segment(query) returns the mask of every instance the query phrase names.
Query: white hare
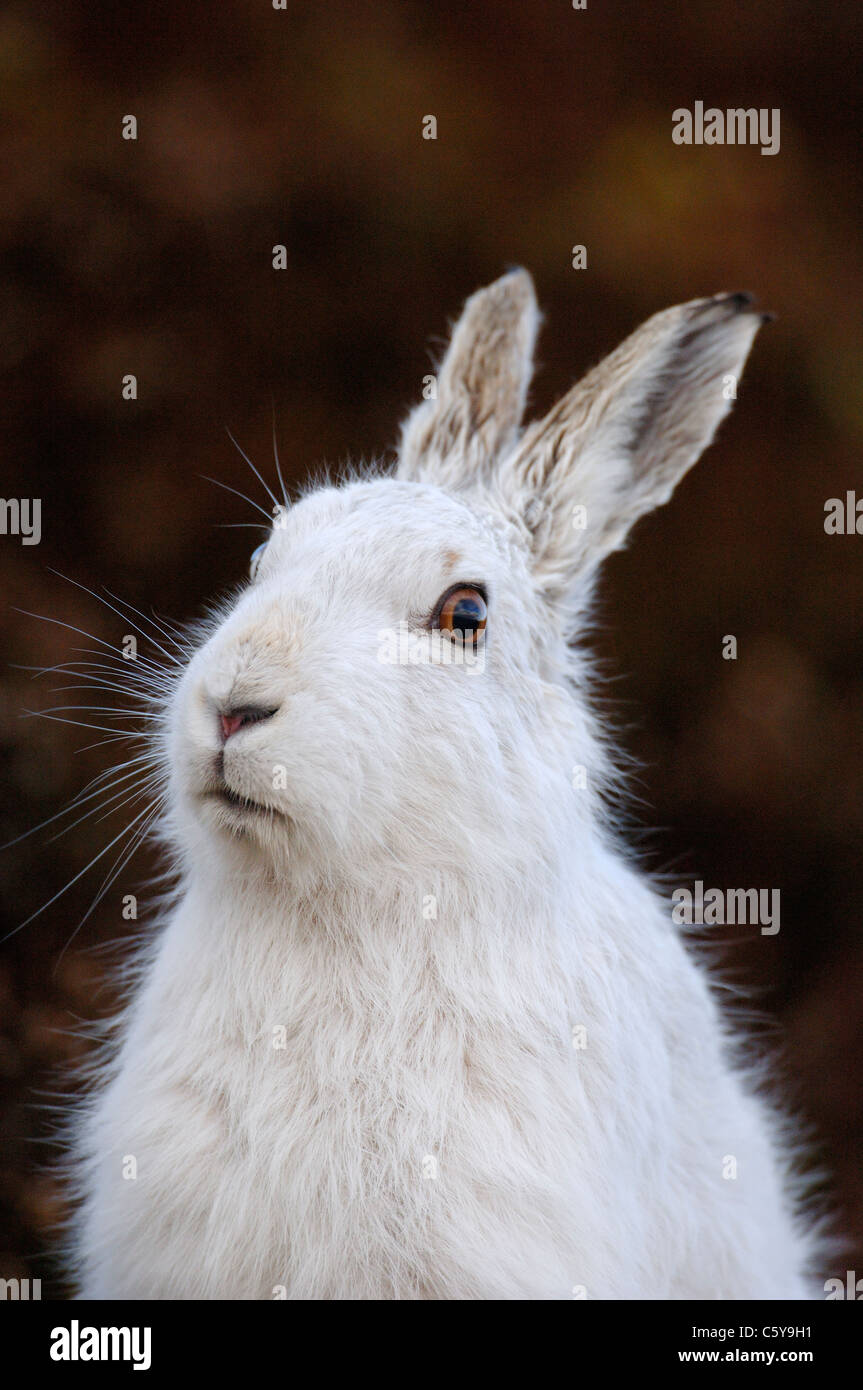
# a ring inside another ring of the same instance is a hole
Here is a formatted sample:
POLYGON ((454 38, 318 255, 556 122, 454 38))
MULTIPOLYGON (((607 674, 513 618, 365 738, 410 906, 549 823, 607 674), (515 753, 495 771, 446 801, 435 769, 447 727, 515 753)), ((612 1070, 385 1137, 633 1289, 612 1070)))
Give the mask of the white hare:
POLYGON ((517 270, 470 298, 437 377, 437 393, 408 418, 395 476, 368 476, 312 491, 278 518, 244 588, 201 636, 166 702, 161 746, 169 792, 165 830, 180 886, 138 961, 130 1001, 100 1085, 73 1127, 72 1164, 81 1201, 72 1246, 83 1297, 364 1299, 803 1298, 816 1236, 794 1215, 784 1128, 734 1063, 708 983, 681 942, 667 903, 621 849, 604 807, 616 766, 588 705, 589 665, 573 642, 586 620, 598 567, 640 517, 662 502, 713 438, 761 320, 744 294, 696 300, 654 316, 536 423, 519 432, 538 317, 530 276, 517 270))

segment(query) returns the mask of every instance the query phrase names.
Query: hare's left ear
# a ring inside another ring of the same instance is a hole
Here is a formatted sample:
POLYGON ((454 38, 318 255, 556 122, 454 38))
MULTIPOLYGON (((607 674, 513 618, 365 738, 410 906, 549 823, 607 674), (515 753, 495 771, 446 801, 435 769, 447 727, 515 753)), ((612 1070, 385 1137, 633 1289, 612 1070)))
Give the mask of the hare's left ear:
POLYGON ((426 400, 411 413, 403 429, 396 477, 456 487, 489 472, 491 464, 514 441, 521 419, 532 369, 532 355, 539 319, 531 276, 524 270, 513 271, 468 298, 434 382, 435 398, 426 400))
POLYGON ((724 294, 679 305, 653 316, 559 401, 544 419, 530 425, 496 471, 495 482, 504 506, 525 526, 536 582, 551 601, 566 601, 576 597, 606 555, 623 544, 631 527, 640 517, 668 500, 675 486, 708 445, 736 395, 736 386, 755 335, 766 316, 752 309, 751 295, 724 294))

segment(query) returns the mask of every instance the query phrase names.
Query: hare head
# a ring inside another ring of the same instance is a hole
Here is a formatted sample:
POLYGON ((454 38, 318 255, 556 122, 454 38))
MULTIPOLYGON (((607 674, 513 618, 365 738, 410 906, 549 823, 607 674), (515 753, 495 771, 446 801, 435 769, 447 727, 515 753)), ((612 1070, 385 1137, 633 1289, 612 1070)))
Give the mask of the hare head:
POLYGON ((521 430, 538 316, 531 278, 519 269, 469 298, 437 375, 435 399, 424 400, 405 422, 396 472, 319 488, 276 516, 266 543, 255 552, 248 583, 205 635, 174 692, 166 734, 177 840, 218 863, 236 856, 249 872, 316 865, 318 872, 379 875, 382 866, 510 873, 555 854, 554 809, 570 796, 572 763, 599 758, 586 702, 579 700, 580 660, 572 641, 587 610, 596 569, 642 515, 664 502, 715 434, 762 318, 745 294, 725 294, 690 302, 655 315, 560 400, 545 418, 521 430))

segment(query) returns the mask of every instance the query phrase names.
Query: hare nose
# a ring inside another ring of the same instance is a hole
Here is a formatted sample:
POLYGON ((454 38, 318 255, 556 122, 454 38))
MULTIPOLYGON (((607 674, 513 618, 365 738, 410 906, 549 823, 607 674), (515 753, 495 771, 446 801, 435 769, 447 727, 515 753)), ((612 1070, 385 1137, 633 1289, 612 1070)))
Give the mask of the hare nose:
POLYGON ((223 742, 227 742, 233 735, 246 726, 267 720, 277 713, 277 709, 252 706, 244 706, 238 708, 220 712, 219 718, 223 742))

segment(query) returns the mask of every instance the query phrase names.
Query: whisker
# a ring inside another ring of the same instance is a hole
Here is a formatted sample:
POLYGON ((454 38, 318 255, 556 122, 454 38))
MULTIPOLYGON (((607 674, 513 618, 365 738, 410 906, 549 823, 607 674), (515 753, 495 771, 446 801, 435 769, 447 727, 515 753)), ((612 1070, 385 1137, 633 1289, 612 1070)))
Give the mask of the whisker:
POLYGON ((287 491, 284 479, 281 471, 276 432, 276 421, 275 402, 274 397, 271 397, 272 409, 272 432, 274 456, 279 483, 281 487, 285 509, 289 507, 289 503, 287 491))
POLYGON ((147 816, 142 827, 132 835, 128 845, 124 846, 112 865, 109 872, 86 912, 77 925, 61 951, 54 968, 55 973, 71 943, 119 875, 127 865, 142 842, 161 809, 162 803, 159 799, 144 810, 147 816))
MULTIPOLYGON (((128 731, 112 731, 110 736, 106 738, 74 750, 75 754, 84 753, 103 746, 110 743, 121 741, 130 737, 128 731)), ((149 741, 150 736, 141 731, 137 736, 139 739, 143 739, 149 741)))
POLYGON ((197 475, 205 480, 210 482, 239 497, 267 518, 268 525, 272 525, 272 516, 267 511, 252 499, 242 492, 235 488, 207 475, 197 475))
POLYGON ((162 717, 156 713, 112 706, 86 705, 67 705, 65 706, 57 706, 41 711, 22 711, 21 717, 45 717, 49 714, 72 711, 87 712, 99 712, 129 719, 152 721, 159 721, 162 717))
POLYGON ((167 673, 165 669, 141 654, 137 655, 134 664, 120 657, 112 647, 101 639, 60 620, 13 607, 13 610, 41 621, 50 622, 76 632, 104 645, 108 649, 107 653, 95 652, 90 648, 72 649, 101 656, 102 662, 85 662, 61 663, 48 667, 9 663, 12 669, 32 672, 31 680, 43 675, 61 673, 79 674, 74 667, 79 666, 105 670, 115 677, 122 668, 129 676, 132 691, 136 679, 149 681, 154 689, 161 684, 166 691, 173 687, 172 673, 167 673), (117 662, 118 669, 106 664, 108 660, 117 662))
MULTIPOLYGON (((60 888, 1 939, 7 941, 48 911, 96 866, 108 858, 110 866, 89 907, 62 950, 57 964, 136 852, 167 805, 165 753, 156 739, 156 727, 164 722, 164 708, 193 645, 189 632, 162 623, 157 615, 144 612, 104 587, 104 595, 52 568, 51 572, 95 599, 155 649, 159 659, 137 651, 133 661, 115 644, 68 621, 20 608, 14 610, 25 616, 60 627, 83 638, 85 644, 72 647, 70 660, 43 666, 15 666, 32 678, 66 676, 50 693, 80 692, 84 698, 40 710, 24 709, 21 718, 38 718, 98 732, 105 737, 75 752, 117 743, 126 745, 114 765, 97 774, 63 807, 0 847, 9 848, 48 828, 49 845, 86 822, 97 825, 125 810, 124 825, 60 888), (99 697, 108 694, 120 697, 118 703, 104 703, 99 697), (140 750, 127 756, 129 745, 140 750), (112 721, 107 725, 95 721, 100 718, 112 721), (91 719, 77 718, 80 714, 95 716, 91 719)), ((269 526, 270 516, 259 507, 269 526)))
POLYGON ((62 579, 87 593, 128 623, 142 636, 149 641, 172 663, 178 664, 178 659, 176 655, 168 651, 155 639, 118 608, 89 587, 64 575, 60 572, 48 567, 50 571, 62 579))
POLYGON ((29 616, 37 620, 51 623, 61 626, 103 646, 113 654, 115 650, 110 643, 73 625, 58 619, 18 608, 13 606, 13 610, 25 616, 29 616))
POLYGON ((140 784, 136 784, 131 792, 125 789, 107 801, 103 803, 101 807, 95 807, 88 815, 98 811, 109 805, 110 801, 116 800, 116 796, 125 794, 125 800, 120 801, 118 805, 111 806, 110 810, 104 810, 103 815, 98 815, 94 824, 99 824, 105 819, 114 814, 122 807, 140 797, 143 792, 155 790, 161 782, 161 778, 157 773, 152 776, 144 779, 140 784))
POLYGON ((133 756, 118 764, 114 764, 95 775, 83 790, 87 791, 92 785, 111 777, 114 773, 124 771, 143 762, 152 761, 149 753, 141 753, 133 756))
POLYGON ((71 888, 96 863, 139 821, 146 813, 146 808, 136 816, 124 829, 90 860, 88 864, 71 879, 46 902, 18 926, 1 938, 0 942, 5 942, 22 930, 45 911, 71 888))
MULTIPOLYGON (((77 689, 109 689, 135 699, 152 699, 151 692, 156 689, 155 681, 150 688, 137 688, 133 678, 128 684, 119 684, 117 680, 118 673, 111 668, 105 668, 104 674, 91 674, 87 671, 77 669, 72 665, 58 666, 50 668, 15 667, 20 670, 35 670, 36 675, 61 674, 75 676, 85 683, 51 688, 50 693, 57 693, 64 690, 77 689)), ((97 663, 79 663, 83 666, 95 666, 97 663)))
POLYGON ((170 678, 170 673, 162 664, 145 654, 138 652, 133 659, 120 654, 114 645, 108 653, 97 652, 87 648, 73 648, 72 650, 87 654, 101 657, 104 663, 110 663, 128 672, 133 672, 143 666, 151 668, 154 676, 170 678))
MULTIPOLYGON (((58 687, 52 687, 49 693, 62 693, 75 690, 82 691, 108 691, 120 694, 131 699, 142 701, 148 701, 152 698, 145 692, 110 683, 106 680, 99 678, 92 678, 86 683, 71 684, 58 687)), ((134 713, 133 709, 130 713, 134 713)))
POLYGON ((72 650, 101 657, 101 661, 86 661, 76 658, 71 662, 64 662, 51 666, 35 666, 27 664, 9 663, 11 669, 33 672, 33 680, 40 675, 73 671, 75 667, 90 667, 117 675, 120 668, 128 673, 133 680, 142 675, 142 668, 150 668, 146 673, 147 679, 155 681, 159 679, 169 680, 170 676, 163 667, 144 655, 138 653, 134 660, 122 657, 114 650, 107 654, 87 648, 73 648, 72 650))
POLYGON ((144 621, 148 623, 158 631, 182 653, 184 649, 173 633, 161 622, 156 619, 155 615, 151 617, 141 611, 127 601, 121 598, 104 586, 107 594, 118 603, 138 615, 144 621))
POLYGON ((121 732, 106 727, 72 719, 63 719, 47 711, 24 710, 20 717, 30 717, 43 718, 52 722, 57 722, 111 734, 115 737, 143 737, 143 732, 130 730, 121 732))
MULTIPOLYGON (((109 789, 118 783, 110 783, 108 787, 100 786, 91 789, 96 781, 100 781, 115 771, 121 771, 127 764, 121 764, 119 768, 112 768, 94 778, 65 806, 59 811, 0 846, 0 851, 8 849, 77 809, 87 801, 109 789)), ((124 774, 118 781, 127 780, 129 776, 137 775, 137 769, 124 774)), ((151 761, 145 754, 138 757, 128 762, 151 761)))
MULTIPOLYGON (((115 813, 122 806, 140 796, 146 790, 150 790, 159 780, 155 775, 149 778, 143 777, 135 785, 130 795, 128 787, 124 787, 88 810, 84 814, 65 826, 54 835, 49 837, 47 843, 52 843, 92 816, 110 806, 112 808, 97 818, 96 823, 115 813), (117 805, 111 806, 111 803, 125 796, 126 800, 122 801, 117 805)), ((110 790, 111 787, 100 789, 100 791, 110 790)))
POLYGON ((278 510, 280 503, 256 467, 248 456, 239 445, 230 430, 226 428, 226 432, 237 450, 256 476, 273 502, 274 507, 278 510))

